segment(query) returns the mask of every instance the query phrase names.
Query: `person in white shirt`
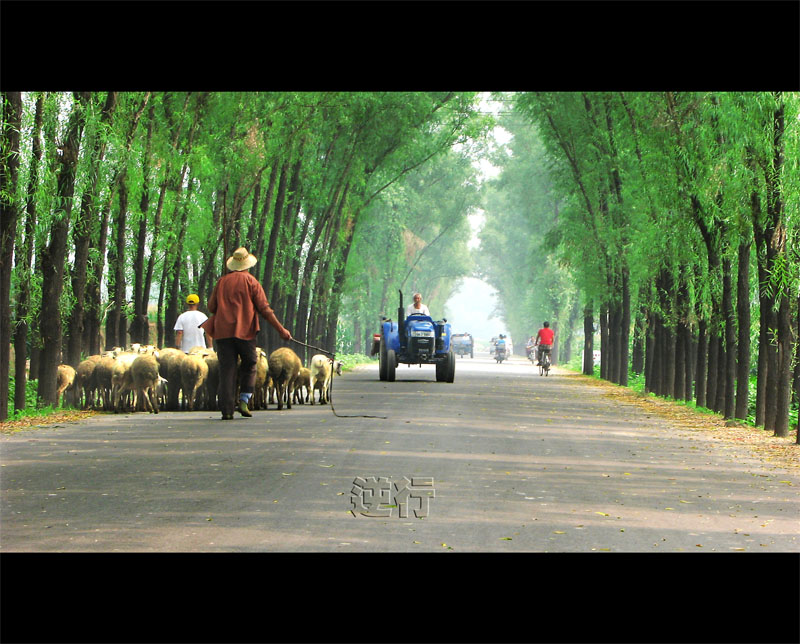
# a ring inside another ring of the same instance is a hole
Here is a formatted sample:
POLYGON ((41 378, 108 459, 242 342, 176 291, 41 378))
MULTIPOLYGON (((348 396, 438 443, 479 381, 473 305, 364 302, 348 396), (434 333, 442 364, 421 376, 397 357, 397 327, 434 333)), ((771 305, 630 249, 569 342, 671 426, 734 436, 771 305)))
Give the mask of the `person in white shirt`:
POLYGON ((422 297, 420 293, 415 293, 413 296, 413 302, 409 304, 406 310, 406 315, 407 317, 413 314, 420 314, 425 315, 430 317, 430 313, 427 306, 422 303, 422 297))
POLYGON ((206 347, 204 330, 198 326, 209 319, 202 311, 198 310, 199 302, 199 298, 197 294, 191 294, 187 296, 186 301, 188 306, 186 311, 177 318, 174 328, 176 332, 176 347, 186 353, 196 346, 206 347))

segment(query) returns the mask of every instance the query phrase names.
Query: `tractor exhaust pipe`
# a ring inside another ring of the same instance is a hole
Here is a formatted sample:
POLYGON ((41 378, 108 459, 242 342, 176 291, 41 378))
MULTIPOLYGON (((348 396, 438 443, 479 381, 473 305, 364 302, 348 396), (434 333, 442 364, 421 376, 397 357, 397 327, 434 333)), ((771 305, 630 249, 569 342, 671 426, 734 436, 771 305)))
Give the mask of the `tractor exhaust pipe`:
POLYGON ((398 331, 401 343, 404 341, 404 326, 405 316, 403 302, 403 296, 402 291, 403 290, 399 289, 399 304, 397 316, 398 324, 398 331))

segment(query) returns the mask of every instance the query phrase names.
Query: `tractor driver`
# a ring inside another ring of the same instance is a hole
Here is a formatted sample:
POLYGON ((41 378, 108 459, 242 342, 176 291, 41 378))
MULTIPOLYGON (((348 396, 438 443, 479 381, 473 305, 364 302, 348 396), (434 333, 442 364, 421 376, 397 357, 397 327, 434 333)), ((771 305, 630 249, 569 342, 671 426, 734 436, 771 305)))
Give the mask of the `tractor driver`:
POLYGON ((406 312, 406 317, 416 314, 426 315, 430 317, 430 313, 427 306, 422 303, 422 297, 420 293, 414 293, 413 298, 413 302, 408 305, 406 312))

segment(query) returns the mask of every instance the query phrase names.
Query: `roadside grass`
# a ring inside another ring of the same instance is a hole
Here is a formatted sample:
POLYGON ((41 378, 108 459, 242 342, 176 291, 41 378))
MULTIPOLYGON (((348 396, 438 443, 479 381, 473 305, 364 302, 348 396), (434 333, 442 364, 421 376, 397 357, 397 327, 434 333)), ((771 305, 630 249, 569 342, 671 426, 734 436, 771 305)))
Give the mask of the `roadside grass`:
MULTIPOLYGON (((38 383, 35 379, 26 383, 26 407, 9 413, 7 421, 11 422, 33 417, 48 416, 56 413, 60 410, 71 408, 69 407, 54 407, 50 405, 42 407, 37 406, 37 388, 38 383)), ((15 378, 10 376, 9 392, 8 397, 10 403, 9 408, 13 407, 13 403, 15 395, 15 378)))
POLYGON ((363 364, 370 364, 377 361, 377 357, 374 358, 362 353, 356 353, 352 354, 338 354, 334 357, 342 362, 342 371, 345 372, 353 370, 357 366, 363 364))

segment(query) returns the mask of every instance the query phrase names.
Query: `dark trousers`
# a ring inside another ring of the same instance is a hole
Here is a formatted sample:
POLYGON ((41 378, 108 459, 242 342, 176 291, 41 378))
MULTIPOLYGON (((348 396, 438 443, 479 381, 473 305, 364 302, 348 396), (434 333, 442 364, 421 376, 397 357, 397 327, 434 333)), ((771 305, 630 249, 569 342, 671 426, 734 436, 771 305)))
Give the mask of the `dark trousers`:
POLYGON ((218 405, 221 412, 228 415, 233 414, 236 403, 237 383, 241 393, 253 393, 256 377, 257 349, 256 340, 244 340, 237 338, 225 338, 216 340, 219 365, 218 405), (242 362, 237 362, 240 357, 242 362))

